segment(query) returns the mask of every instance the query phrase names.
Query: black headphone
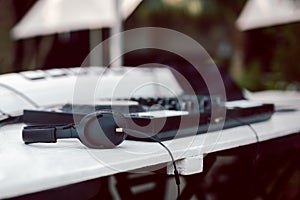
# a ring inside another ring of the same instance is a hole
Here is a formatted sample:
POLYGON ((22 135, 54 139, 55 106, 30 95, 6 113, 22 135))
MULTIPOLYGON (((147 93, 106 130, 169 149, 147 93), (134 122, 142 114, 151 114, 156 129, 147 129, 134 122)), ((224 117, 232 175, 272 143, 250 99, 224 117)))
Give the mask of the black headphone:
POLYGON ((66 138, 76 138, 80 140, 84 145, 90 148, 112 148, 122 143, 125 139, 127 135, 124 133, 123 128, 126 127, 125 121, 123 115, 119 113, 110 111, 96 111, 98 112, 91 113, 83 117, 78 125, 72 124, 63 125, 59 126, 28 126, 23 128, 22 134, 23 140, 26 144, 42 142, 45 143, 55 143, 57 139, 66 138))

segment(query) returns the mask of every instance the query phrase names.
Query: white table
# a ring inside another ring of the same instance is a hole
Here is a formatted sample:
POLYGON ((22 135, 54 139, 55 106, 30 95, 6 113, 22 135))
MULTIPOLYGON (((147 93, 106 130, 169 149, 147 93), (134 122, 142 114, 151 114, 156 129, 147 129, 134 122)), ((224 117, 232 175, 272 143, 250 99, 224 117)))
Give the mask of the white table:
MULTIPOLYGON (((112 149, 88 149, 81 144, 78 140, 72 139, 61 140, 55 144, 39 144, 25 145, 22 140, 21 135, 23 124, 16 124, 7 126, 0 129, 0 199, 12 197, 27 194, 83 181, 147 167, 149 170, 156 169, 156 166, 169 163, 171 159, 167 152, 159 144, 148 142, 126 141, 116 148, 112 149)), ((187 174, 200 173, 202 169, 202 159, 205 154, 250 144, 257 142, 255 135, 249 127, 242 126, 221 131, 164 142, 171 150, 177 162, 181 174, 187 174)), ((295 112, 275 113, 271 120, 251 125, 257 132, 260 141, 263 141, 300 132, 300 111, 295 112)))
MULTIPOLYGON (((45 190, 83 181, 129 171, 147 168, 149 170, 154 170, 160 167, 167 166, 167 172, 172 174, 172 168, 169 164, 171 159, 166 150, 156 143, 126 141, 114 149, 88 149, 75 139, 61 140, 56 144, 39 144, 25 145, 22 140, 21 135, 23 124, 17 124, 0 128, 0 199, 18 196, 45 190)), ((0 94, 1 110, 8 113, 19 113, 25 108, 30 109, 34 107, 25 100, 5 86, 11 87, 18 91, 21 91, 41 106, 72 102, 76 77, 68 72, 66 76, 58 77, 47 76, 46 78, 33 81, 28 80, 19 74, 8 74, 0 76, 0 94)), ((171 150, 176 160, 180 174, 187 175, 201 172, 203 167, 203 156, 208 153, 224 150, 258 142, 255 135, 249 127, 243 126, 216 132, 164 142, 171 150)), ((253 125, 258 134, 260 142, 266 140, 300 132, 300 112, 288 112, 286 113, 276 113, 271 120, 253 125)), ((95 72, 91 72, 82 77, 84 87, 89 86, 91 81, 98 79, 98 71, 103 69, 97 68, 88 68, 88 70, 99 70, 95 72)), ((279 101, 285 105, 291 103, 290 94, 274 94, 267 102, 279 101)), ((150 80, 158 78, 148 73, 138 76, 134 73, 126 79, 132 79, 135 86, 137 85, 137 77, 141 83, 145 83, 145 76, 150 80)), ((121 78, 118 74, 111 72, 105 75, 103 86, 111 85, 121 78)), ((159 75, 165 85, 170 85, 174 86, 173 90, 180 94, 180 88, 175 87, 174 80, 167 83, 163 81, 170 80, 170 73, 166 72, 164 76, 158 71, 159 75)), ((263 100, 271 94, 262 93, 255 95, 249 93, 247 98, 263 100)), ((110 96, 111 88, 107 87, 95 93, 102 97, 110 96)), ((299 104, 300 94, 294 94, 292 104, 299 104)), ((144 93, 149 94, 148 88, 144 93)))

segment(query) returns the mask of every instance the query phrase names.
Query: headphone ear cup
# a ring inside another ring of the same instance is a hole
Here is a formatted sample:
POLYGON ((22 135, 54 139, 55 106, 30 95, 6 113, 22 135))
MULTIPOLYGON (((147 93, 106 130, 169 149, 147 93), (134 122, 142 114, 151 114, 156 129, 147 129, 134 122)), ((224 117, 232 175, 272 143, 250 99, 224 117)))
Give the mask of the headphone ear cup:
POLYGON ((115 130, 120 127, 124 128, 126 125, 124 117, 122 114, 116 112, 106 111, 99 111, 97 112, 91 113, 87 115, 82 119, 77 127, 78 136, 82 143, 88 147, 93 148, 112 148, 118 145, 124 141, 127 135, 122 131, 120 132, 115 130))

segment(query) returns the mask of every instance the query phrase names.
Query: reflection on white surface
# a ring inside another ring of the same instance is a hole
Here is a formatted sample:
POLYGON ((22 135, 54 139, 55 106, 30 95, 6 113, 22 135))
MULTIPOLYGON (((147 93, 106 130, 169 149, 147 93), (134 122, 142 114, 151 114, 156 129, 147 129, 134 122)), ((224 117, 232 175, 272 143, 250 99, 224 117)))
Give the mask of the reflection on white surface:
POLYGON ((183 111, 167 110, 159 110, 157 111, 142 112, 136 113, 135 113, 130 114, 136 116, 141 117, 152 117, 156 118, 163 117, 171 117, 178 116, 187 115, 190 113, 187 111, 183 111))
MULTIPOLYGON (((32 37, 42 35, 74 31, 74 30, 95 29, 113 27, 116 23, 116 18, 114 14, 114 1, 110 0, 109 1, 105 0, 40 0, 35 4, 18 24, 13 28, 12 32, 15 39, 19 39, 32 37)), ((121 11, 124 18, 127 18, 143 0, 122 0, 121 7, 121 11)))
POLYGON ((243 100, 239 100, 235 101, 225 102, 226 109, 227 108, 229 109, 237 107, 242 108, 249 108, 259 106, 263 105, 262 104, 262 103, 254 101, 243 100))
POLYGON ((299 1, 293 0, 248 0, 248 1, 243 10, 237 21, 237 25, 239 29, 244 31, 247 30, 264 27, 276 25, 288 23, 295 22, 300 20, 300 5, 299 1))
POLYGON ((272 103, 276 106, 276 110, 283 109, 294 109, 299 110, 300 108, 300 103, 299 105, 300 99, 300 93, 295 91, 280 91, 270 90, 268 91, 264 91, 252 93, 248 92, 249 93, 245 93, 245 97, 250 100, 253 101, 259 101, 265 103, 272 103))

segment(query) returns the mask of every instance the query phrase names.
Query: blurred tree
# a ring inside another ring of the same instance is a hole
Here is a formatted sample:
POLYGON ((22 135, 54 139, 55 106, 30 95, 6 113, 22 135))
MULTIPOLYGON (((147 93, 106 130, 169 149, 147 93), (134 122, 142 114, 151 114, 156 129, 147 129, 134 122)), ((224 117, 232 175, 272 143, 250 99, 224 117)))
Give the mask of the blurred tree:
POLYGON ((12 40, 11 39, 9 30, 13 25, 15 21, 15 16, 14 9, 13 0, 0 0, 0 7, 2 8, 0 14, 0 73, 4 73, 7 72, 12 71, 12 68, 14 60, 14 44, 12 40))
MULTIPOLYGON (((23 46, 24 41, 15 42, 12 38, 10 32, 11 29, 15 24, 18 20, 20 20, 36 0, 28 0, 24 1, 12 0, 0 0, 0 7, 2 8, 0 14, 0 73, 4 73, 22 70, 22 66, 21 61, 28 56, 20 54, 18 54, 20 46, 23 46)), ((32 49, 27 49, 29 54, 31 54, 31 52, 34 47, 30 48, 32 49)))
MULTIPOLYGON (((259 66, 262 78, 261 78, 259 83, 257 82, 256 86, 252 85, 251 90, 272 89, 285 89, 294 85, 297 89, 300 81, 300 71, 298 57, 300 50, 299 44, 300 40, 299 36, 300 34, 300 23, 292 23, 285 25, 277 26, 249 31, 245 33, 246 37, 245 52, 246 57, 245 62, 246 73, 253 70, 252 68, 259 66), (255 67, 253 64, 255 62, 255 67)), ((241 84, 246 87, 246 82, 255 82, 250 76, 244 75, 241 84)))
MULTIPOLYGON (((145 0, 125 23, 125 29, 150 26, 163 27, 173 29, 188 35, 200 43, 208 52, 216 62, 219 65, 225 66, 230 69, 231 73, 242 86, 252 90, 258 90, 266 88, 284 89, 291 84, 299 85, 300 79, 300 71, 298 65, 298 55, 300 51, 299 43, 300 27, 300 23, 295 23, 244 32, 237 30, 235 22, 242 9, 245 4, 246 0, 145 0)), ((0 13, 0 73, 30 69, 60 66, 59 64, 66 66, 77 66, 81 64, 81 60, 86 54, 88 50, 83 44, 88 39, 84 32, 71 34, 71 38, 68 43, 57 36, 30 39, 13 42, 10 36, 10 30, 15 23, 21 19, 24 15, 37 0, 28 0, 24 1, 14 0, 0 0, 0 4, 1 8, 5 8, 0 13), (75 42, 82 48, 76 50, 76 55, 64 53, 74 51, 75 42)), ((140 58, 137 56, 125 60, 130 65, 140 58)), ((144 56, 151 56, 149 53, 144 56)), ((198 52, 194 52, 196 56, 198 52)))
POLYGON ((299 63, 300 44, 299 46, 300 41, 299 37, 300 33, 300 24, 298 23, 296 24, 292 24, 281 27, 273 28, 271 32, 273 37, 276 41, 276 47, 274 50, 273 58, 271 64, 271 68, 274 73, 279 74, 281 79, 288 82, 300 81, 300 61, 299 63))

